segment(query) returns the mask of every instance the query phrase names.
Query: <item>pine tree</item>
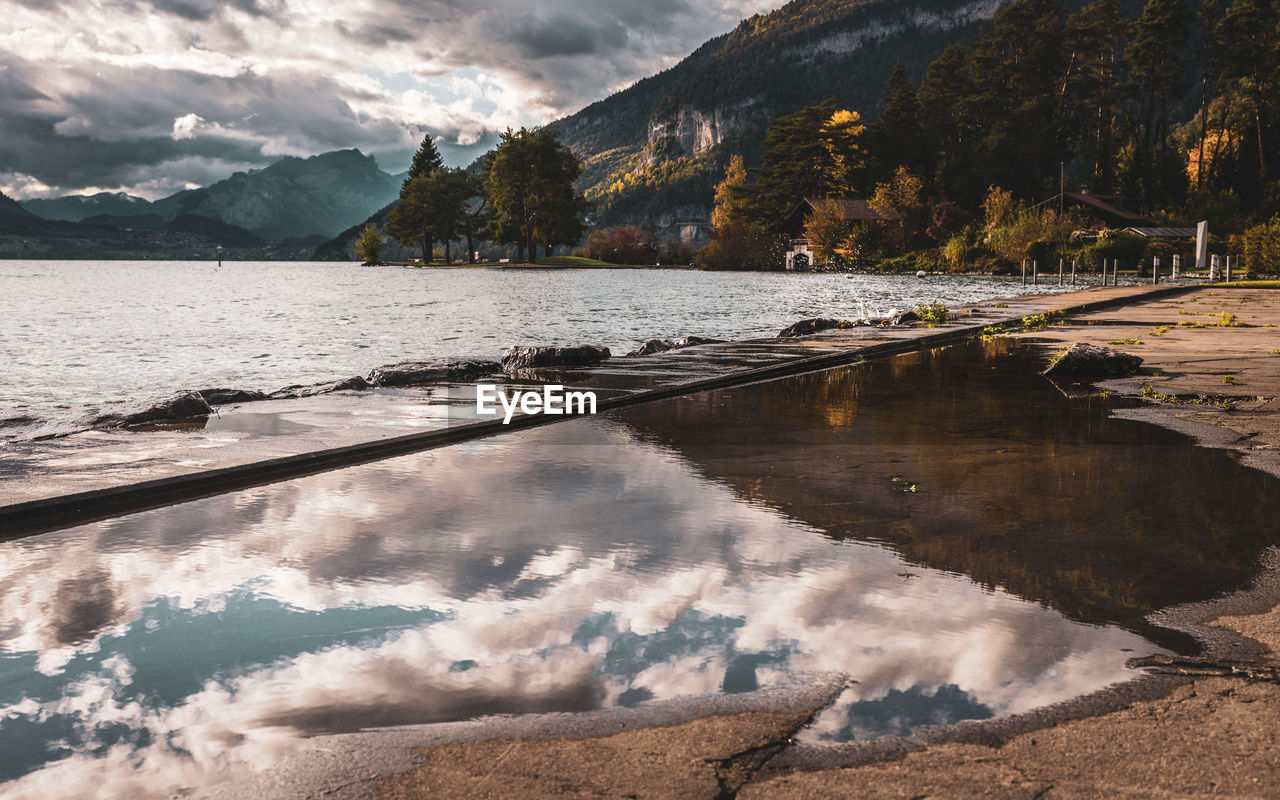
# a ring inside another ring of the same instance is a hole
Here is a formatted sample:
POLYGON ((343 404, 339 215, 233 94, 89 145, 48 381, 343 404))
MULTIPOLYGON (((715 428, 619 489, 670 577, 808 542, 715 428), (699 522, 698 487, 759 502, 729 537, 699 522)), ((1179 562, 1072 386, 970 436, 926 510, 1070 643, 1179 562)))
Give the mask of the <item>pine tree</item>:
POLYGON ((1070 51, 1067 79, 1070 124, 1079 132, 1079 150, 1085 158, 1089 185, 1095 193, 1108 193, 1113 185, 1116 145, 1113 134, 1119 125, 1120 81, 1120 48, 1127 26, 1116 0, 1095 0, 1066 22, 1066 41, 1070 51))
POLYGON ((959 45, 951 45, 928 67, 918 95, 926 150, 930 152, 934 166, 932 174, 926 177, 938 193, 971 205, 979 202, 986 185, 976 160, 976 143, 981 132, 970 101, 975 91, 971 75, 967 50, 959 45))
POLYGON ((893 175, 899 166, 905 166, 917 174, 928 174, 924 138, 921 126, 920 105, 914 88, 900 59, 895 65, 884 89, 879 116, 867 133, 873 158, 872 174, 876 180, 884 180, 893 175))
POLYGON ((428 133, 424 138, 420 146, 414 155, 404 185, 414 178, 429 174, 443 166, 443 162, 432 136, 428 133))

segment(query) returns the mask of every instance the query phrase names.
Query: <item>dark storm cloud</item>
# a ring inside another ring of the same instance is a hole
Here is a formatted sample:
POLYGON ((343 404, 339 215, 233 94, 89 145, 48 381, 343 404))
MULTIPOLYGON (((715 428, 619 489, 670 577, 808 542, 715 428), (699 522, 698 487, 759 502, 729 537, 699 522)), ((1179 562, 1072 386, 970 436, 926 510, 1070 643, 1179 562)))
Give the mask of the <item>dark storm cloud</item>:
POLYGON ((342 0, 17 0, 0 0, 0 135, 0 186, 21 195, 146 185, 151 194, 223 177, 232 169, 266 164, 285 154, 306 155, 352 146, 377 156, 383 168, 397 172, 427 131, 455 164, 470 161, 506 127, 543 124, 667 66, 748 14, 777 4, 768 0, 710 0, 694 8, 685 0, 542 0, 535 7, 522 0, 369 0, 357 13, 342 0))
POLYGON ((540 19, 529 16, 522 19, 515 29, 507 34, 507 41, 517 46, 524 57, 538 59, 554 56, 582 55, 595 53, 602 49, 619 48, 626 46, 628 35, 626 27, 616 20, 594 23, 572 15, 560 13, 540 19))

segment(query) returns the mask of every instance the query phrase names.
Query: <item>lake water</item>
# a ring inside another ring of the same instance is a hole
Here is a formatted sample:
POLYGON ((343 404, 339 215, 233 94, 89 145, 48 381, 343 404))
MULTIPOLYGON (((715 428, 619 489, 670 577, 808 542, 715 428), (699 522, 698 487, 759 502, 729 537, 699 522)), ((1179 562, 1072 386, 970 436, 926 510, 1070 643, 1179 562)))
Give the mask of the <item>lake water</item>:
POLYGON ((1125 659, 1191 644, 1144 621, 1154 609, 1247 586, 1263 548, 1276 543, 1277 479, 1244 469, 1227 453, 1189 446, 1173 432, 1109 417, 1114 399, 1066 397, 1034 371, 1047 357, 1038 349, 996 340, 675 399, 2 543, 0 547, 0 778, 5 796, 168 797, 270 765, 307 735, 507 713, 587 710, 803 684, 839 672, 855 680, 803 735, 811 745, 909 733, 929 725, 1019 713, 1132 678, 1125 659))
POLYGON ((950 305, 1027 292, 1017 279, 982 277, 845 276, 817 274, 721 273, 681 270, 545 270, 364 268, 336 263, 91 262, 0 261, 0 418, 24 416, 42 419, 75 416, 104 402, 140 399, 177 390, 225 386, 270 391, 285 385, 362 375, 382 363, 436 356, 497 357, 508 345, 602 343, 620 355, 648 339, 698 335, 731 340, 772 334, 798 319, 815 316, 863 317, 936 300, 950 305))

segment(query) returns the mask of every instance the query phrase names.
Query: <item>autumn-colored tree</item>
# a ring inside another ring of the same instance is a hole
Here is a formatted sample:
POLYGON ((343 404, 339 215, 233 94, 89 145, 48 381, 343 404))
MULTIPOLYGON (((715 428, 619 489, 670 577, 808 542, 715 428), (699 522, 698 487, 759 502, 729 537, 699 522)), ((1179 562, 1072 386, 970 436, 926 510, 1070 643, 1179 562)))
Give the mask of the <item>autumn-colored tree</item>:
POLYGON ((842 261, 836 251, 848 237, 854 224, 849 218, 842 204, 836 200, 828 199, 817 204, 806 219, 805 226, 805 234, 816 264, 840 266, 842 261))
POLYGON ((748 216, 744 192, 747 182, 747 173, 742 156, 736 153, 731 158, 726 170, 724 179, 715 186, 714 205, 711 220, 712 226, 716 228, 724 227, 733 220, 744 219, 748 216))
POLYGON ((366 224, 357 241, 355 247, 358 256, 364 264, 376 264, 379 259, 383 245, 383 241, 376 227, 372 224, 366 224))

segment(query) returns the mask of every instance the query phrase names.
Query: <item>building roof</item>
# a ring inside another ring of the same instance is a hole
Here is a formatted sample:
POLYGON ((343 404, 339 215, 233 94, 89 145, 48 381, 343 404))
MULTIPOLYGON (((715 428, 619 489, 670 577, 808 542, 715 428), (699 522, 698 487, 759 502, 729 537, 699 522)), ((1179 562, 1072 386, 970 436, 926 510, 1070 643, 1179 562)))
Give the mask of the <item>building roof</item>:
POLYGON ((820 209, 827 202, 836 202, 846 219, 852 221, 899 221, 902 217, 894 210, 890 208, 885 215, 874 210, 864 198, 804 198, 788 216, 784 223, 785 230, 792 234, 793 238, 803 238, 806 220, 811 211, 820 209))
POLYGON ((1126 232, 1150 238, 1195 238, 1197 234, 1197 229, 1193 227, 1130 227, 1125 229, 1126 232))
POLYGON ((901 215, 891 208, 884 215, 873 209, 864 198, 805 198, 804 203, 815 210, 821 205, 827 202, 834 202, 839 206, 846 218, 856 221, 896 221, 901 220, 901 215))
POLYGON ((1068 191, 1060 194, 1064 200, 1088 207, 1096 213, 1109 224, 1135 226, 1155 226, 1155 221, 1149 218, 1125 209, 1120 206, 1127 204, 1127 199, 1119 196, 1107 196, 1068 191))

